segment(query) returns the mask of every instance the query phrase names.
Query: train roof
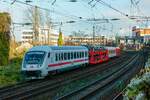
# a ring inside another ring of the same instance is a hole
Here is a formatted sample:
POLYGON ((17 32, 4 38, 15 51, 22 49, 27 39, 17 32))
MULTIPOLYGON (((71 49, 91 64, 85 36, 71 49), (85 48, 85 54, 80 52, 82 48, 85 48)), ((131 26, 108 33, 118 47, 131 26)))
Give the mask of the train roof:
POLYGON ((96 50, 101 50, 99 49, 104 50, 105 50, 107 49, 103 46, 95 45, 83 45, 86 47, 90 50, 92 49, 93 51, 93 49, 96 50))
POLYGON ((118 48, 120 47, 113 47, 105 46, 106 49, 111 50, 118 48))
POLYGON ((84 46, 36 46, 32 47, 29 51, 47 51, 45 52, 52 50, 52 51, 55 50, 89 50, 84 46))

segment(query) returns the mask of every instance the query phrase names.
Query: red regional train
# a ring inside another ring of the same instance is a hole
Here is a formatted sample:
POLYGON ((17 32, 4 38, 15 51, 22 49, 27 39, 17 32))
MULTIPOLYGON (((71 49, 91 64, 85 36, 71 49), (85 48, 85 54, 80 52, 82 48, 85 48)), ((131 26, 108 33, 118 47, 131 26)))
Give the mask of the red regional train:
POLYGON ((85 66, 88 64, 96 64, 101 63, 107 61, 111 58, 113 57, 120 56, 120 48, 118 47, 110 47, 92 46, 36 46, 32 48, 25 54, 22 64, 22 68, 21 71, 23 75, 24 75, 26 79, 40 79, 46 77, 49 73, 65 71, 66 70, 73 69, 78 67, 85 66))

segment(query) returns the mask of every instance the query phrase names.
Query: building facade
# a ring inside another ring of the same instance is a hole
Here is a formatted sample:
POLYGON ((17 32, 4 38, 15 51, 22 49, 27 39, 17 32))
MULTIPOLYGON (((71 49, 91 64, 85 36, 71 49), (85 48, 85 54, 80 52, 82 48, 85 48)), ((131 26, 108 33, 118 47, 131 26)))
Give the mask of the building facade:
MULTIPOLYGON (((54 33, 47 28, 39 28, 39 29, 38 44, 41 45, 57 45, 58 37, 58 33, 54 33)), ((21 43, 27 43, 25 42, 32 43, 35 41, 34 38, 34 34, 33 30, 29 29, 30 30, 23 30, 22 32, 22 36, 21 43)))
POLYGON ((33 30, 23 30, 22 32, 22 36, 21 41, 22 43, 31 42, 33 41, 33 30))
POLYGON ((133 33, 133 37, 139 38, 141 42, 142 41, 144 43, 146 43, 150 41, 150 28, 139 28, 133 27, 132 32, 133 33))
POLYGON ((92 38, 94 37, 71 37, 67 36, 69 37, 65 37, 65 42, 64 40, 65 45, 88 45, 86 44, 91 45, 105 45, 106 44, 107 40, 104 36, 98 37, 92 38))

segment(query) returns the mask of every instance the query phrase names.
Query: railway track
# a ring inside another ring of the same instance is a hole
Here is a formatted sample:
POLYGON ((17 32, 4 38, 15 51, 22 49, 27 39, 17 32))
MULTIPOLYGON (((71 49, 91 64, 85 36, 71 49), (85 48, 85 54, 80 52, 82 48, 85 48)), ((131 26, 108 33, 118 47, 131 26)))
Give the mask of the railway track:
MULTIPOLYGON (((69 83, 75 80, 81 79, 100 71, 101 70, 102 70, 106 69, 106 65, 109 67, 113 65, 117 64, 120 62, 118 61, 119 62, 113 61, 107 64, 102 64, 101 68, 99 68, 95 66, 93 67, 95 68, 89 68, 89 70, 80 71, 80 73, 74 72, 74 74, 70 75, 68 76, 70 77, 64 78, 64 76, 61 76, 54 79, 51 79, 51 81, 47 80, 42 81, 42 80, 34 82, 32 84, 32 81, 30 86, 29 84, 31 83, 21 84, 19 86, 15 86, 7 88, 1 89, 0 92, 0 98, 3 100, 10 99, 12 100, 16 98, 19 100, 20 99, 26 99, 31 97, 36 96, 39 94, 44 93, 48 91, 52 91, 56 89, 56 88, 69 83), (82 78, 81 76, 82 74, 82 78)), ((123 57, 119 59, 123 59, 120 61, 121 64, 122 61, 126 56, 123 57)))
POLYGON ((99 93, 98 91, 102 90, 103 89, 109 85, 110 85, 111 81, 112 83, 114 82, 126 72, 129 70, 130 70, 131 64, 132 66, 134 62, 135 64, 135 62, 139 57, 139 55, 137 55, 135 56, 127 61, 128 62, 123 63, 121 67, 119 67, 114 71, 110 73, 105 76, 104 77, 92 82, 89 84, 80 88, 80 89, 72 91, 72 92, 65 95, 57 99, 60 100, 80 100, 80 99, 84 100, 88 100, 89 98, 97 93, 99 93))
MULTIPOLYGON (((130 70, 130 72, 133 72, 133 73, 128 73, 126 75, 124 75, 124 77, 121 78, 121 80, 125 80, 126 84, 129 84, 131 79, 132 79, 133 77, 136 77, 137 73, 139 73, 140 70, 141 70, 141 67, 143 67, 144 68, 145 65, 145 62, 146 62, 145 56, 139 58, 138 61, 135 64, 138 64, 138 66, 134 67, 130 70), (141 61, 141 63, 138 62, 141 61), (135 73, 133 74, 133 73, 135 73)), ((124 93, 124 91, 125 91, 127 87, 125 87, 120 91, 117 92, 115 95, 112 96, 112 98, 111 98, 112 100, 120 100, 120 99, 123 99, 123 93, 124 93)), ((104 95, 104 94, 101 94, 101 97, 104 97, 105 98, 104 96, 102 96, 102 95, 104 95)), ((107 91, 106 91, 107 92, 107 91)))

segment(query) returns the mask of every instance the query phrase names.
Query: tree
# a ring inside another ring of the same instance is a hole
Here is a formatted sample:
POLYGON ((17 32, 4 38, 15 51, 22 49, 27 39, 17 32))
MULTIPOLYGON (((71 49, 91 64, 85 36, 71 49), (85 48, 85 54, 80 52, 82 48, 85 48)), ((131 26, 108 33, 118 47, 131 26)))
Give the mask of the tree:
POLYGON ((4 65, 8 64, 9 57, 10 43, 10 32, 11 18, 9 14, 10 13, 3 12, 5 13, 0 13, 0 65, 4 65))
POLYGON ((58 46, 62 46, 63 45, 63 41, 61 29, 59 31, 58 44, 58 46))

